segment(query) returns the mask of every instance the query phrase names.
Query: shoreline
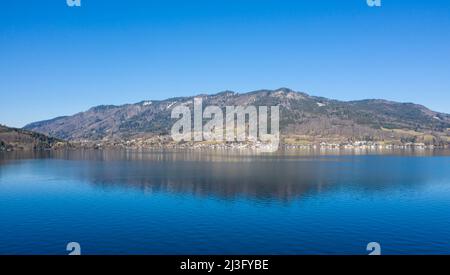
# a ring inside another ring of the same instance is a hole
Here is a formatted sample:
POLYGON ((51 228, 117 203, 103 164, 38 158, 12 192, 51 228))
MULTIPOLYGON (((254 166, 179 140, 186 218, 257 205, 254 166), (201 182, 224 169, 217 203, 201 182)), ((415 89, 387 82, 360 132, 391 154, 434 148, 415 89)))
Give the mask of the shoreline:
POLYGON ((439 155, 450 155, 450 147, 446 146, 412 146, 408 145, 404 146, 393 145, 383 146, 335 146, 311 145, 305 146, 281 145, 275 152, 269 152, 250 146, 204 146, 200 145, 194 146, 143 146, 139 147, 133 146, 87 146, 86 144, 83 146, 60 146, 52 148, 39 148, 35 149, 25 148, 20 148, 5 150, 0 150, 0 154, 11 153, 26 153, 65 152, 119 152, 142 153, 162 152, 185 153, 208 153, 231 154, 244 155, 248 154, 269 155, 400 155, 424 155, 428 156, 439 155))

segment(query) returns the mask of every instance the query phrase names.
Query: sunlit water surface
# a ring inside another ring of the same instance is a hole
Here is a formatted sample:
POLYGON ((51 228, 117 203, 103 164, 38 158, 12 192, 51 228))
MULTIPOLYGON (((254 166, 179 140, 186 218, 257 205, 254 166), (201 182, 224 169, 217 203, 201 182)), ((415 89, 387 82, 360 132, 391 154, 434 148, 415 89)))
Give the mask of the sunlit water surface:
POLYGON ((15 153, 0 153, 0 254, 67 254, 66 243, 74 241, 81 244, 83 254, 367 254, 366 247, 369 242, 380 242, 383 254, 450 254, 450 158, 446 152, 374 154, 287 154, 263 155, 204 152, 72 151, 67 152, 15 153))

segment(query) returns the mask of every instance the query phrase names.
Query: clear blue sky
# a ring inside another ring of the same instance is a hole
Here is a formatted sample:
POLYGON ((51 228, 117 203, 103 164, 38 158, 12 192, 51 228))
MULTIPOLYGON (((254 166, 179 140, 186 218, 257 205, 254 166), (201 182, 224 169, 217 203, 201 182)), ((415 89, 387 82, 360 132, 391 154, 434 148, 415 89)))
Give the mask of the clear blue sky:
POLYGON ((450 113, 450 0, 382 0, 382 8, 369 8, 364 0, 272 0, 219 0, 183 1, 82 0, 81 8, 69 8, 64 0, 4 0, 0 5, 0 124, 20 127, 30 122, 78 112, 99 104, 119 104, 202 93, 214 93, 225 90, 244 92, 264 88, 286 87, 316 95, 345 100, 371 98, 384 98, 393 100, 420 103, 436 110, 450 113))

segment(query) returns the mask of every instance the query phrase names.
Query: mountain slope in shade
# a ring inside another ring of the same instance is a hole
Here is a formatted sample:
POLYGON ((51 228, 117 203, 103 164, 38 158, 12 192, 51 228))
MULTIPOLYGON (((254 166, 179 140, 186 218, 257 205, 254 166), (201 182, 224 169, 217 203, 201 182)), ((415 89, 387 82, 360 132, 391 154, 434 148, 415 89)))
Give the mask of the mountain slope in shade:
MULTIPOLYGON (((437 145, 449 143, 450 115, 432 111, 423 106, 410 103, 401 103, 377 99, 371 100, 351 101, 347 102, 312 96, 301 92, 296 92, 286 88, 275 90, 261 90, 242 94, 228 91, 212 95, 197 95, 203 98, 203 106, 213 105, 226 106, 246 105, 265 106, 280 105, 280 131, 287 141, 294 143, 329 142, 343 142, 356 140, 398 142, 402 143, 411 142, 420 142, 437 145)), ((125 140, 137 137, 156 135, 168 135, 175 120, 171 120, 171 111, 176 105, 183 104, 192 107, 194 97, 180 97, 157 101, 144 101, 134 104, 128 104, 119 106, 109 105, 98 106, 77 114, 29 124, 24 128, 58 138, 70 140, 102 140, 120 139, 125 140)))
POLYGON ((20 129, 12 128, 0 125, 0 151, 13 150, 21 149, 24 150, 30 150, 49 149, 64 146, 66 143, 59 139, 47 136, 43 134, 38 133, 20 129))

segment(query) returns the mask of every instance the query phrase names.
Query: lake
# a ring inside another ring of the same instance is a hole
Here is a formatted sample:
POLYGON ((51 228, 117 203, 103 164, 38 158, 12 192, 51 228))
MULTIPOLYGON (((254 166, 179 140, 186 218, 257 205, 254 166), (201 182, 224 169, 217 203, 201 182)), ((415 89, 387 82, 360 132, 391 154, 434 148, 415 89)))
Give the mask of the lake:
POLYGON ((450 254, 450 155, 445 151, 374 153, 283 153, 271 155, 229 152, 152 152, 125 151, 84 151, 18 152, 0 153, 0 254, 67 254, 66 245, 70 242, 79 242, 83 254, 353 254, 367 255, 366 247, 369 242, 379 242, 383 254, 450 254))

